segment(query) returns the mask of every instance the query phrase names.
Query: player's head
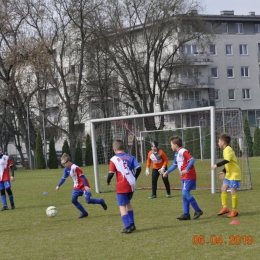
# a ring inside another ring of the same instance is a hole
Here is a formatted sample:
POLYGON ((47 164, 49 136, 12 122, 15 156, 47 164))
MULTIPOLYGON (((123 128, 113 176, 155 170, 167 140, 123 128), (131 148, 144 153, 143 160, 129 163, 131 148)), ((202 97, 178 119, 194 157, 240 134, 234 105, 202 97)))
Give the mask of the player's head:
POLYGON ((157 153, 159 149, 158 146, 158 142, 154 140, 153 142, 152 140, 151 147, 152 151, 155 155, 157 153))
POLYGON ((69 167, 71 164, 71 160, 69 155, 65 153, 61 156, 61 164, 65 167, 69 167))
POLYGON ((220 148, 224 148, 228 145, 229 145, 231 140, 231 136, 228 134, 224 133, 219 136, 218 144, 220 148))
POLYGON ((176 135, 177 136, 171 136, 170 139, 171 147, 173 151, 177 151, 181 146, 182 148, 182 139, 181 137, 176 135))
POLYGON ((123 141, 118 139, 118 140, 113 141, 113 149, 115 153, 119 152, 120 151, 124 151, 125 148, 124 147, 123 141))

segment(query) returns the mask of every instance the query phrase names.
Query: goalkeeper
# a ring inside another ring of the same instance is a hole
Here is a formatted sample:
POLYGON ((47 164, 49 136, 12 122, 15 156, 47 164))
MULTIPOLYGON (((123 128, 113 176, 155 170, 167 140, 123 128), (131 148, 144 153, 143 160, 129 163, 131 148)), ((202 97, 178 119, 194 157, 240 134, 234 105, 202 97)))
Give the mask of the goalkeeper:
MULTIPOLYGON (((149 170, 151 163, 153 164, 152 177, 152 195, 148 198, 151 199, 157 198, 156 192, 157 190, 157 182, 160 174, 163 175, 163 174, 167 168, 168 158, 164 152, 158 148, 158 143, 157 141, 153 141, 151 145, 151 152, 150 150, 147 157, 146 168, 146 176, 150 175, 149 174, 149 170)), ((166 197, 169 198, 171 197, 170 184, 168 179, 168 175, 165 177, 161 176, 165 186, 167 192, 166 197)))

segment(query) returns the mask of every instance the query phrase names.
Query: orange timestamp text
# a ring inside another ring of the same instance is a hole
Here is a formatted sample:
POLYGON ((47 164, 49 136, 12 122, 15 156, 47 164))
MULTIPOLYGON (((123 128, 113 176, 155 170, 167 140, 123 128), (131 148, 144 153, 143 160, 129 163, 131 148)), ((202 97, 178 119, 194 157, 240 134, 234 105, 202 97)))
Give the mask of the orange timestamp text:
POLYGON ((203 235, 194 235, 192 238, 192 244, 197 245, 203 245, 207 244, 214 245, 220 244, 219 245, 225 244, 232 245, 252 245, 254 241, 254 237, 251 235, 241 235, 243 236, 237 235, 230 235, 227 240, 223 239, 223 237, 222 235, 216 236, 218 235, 211 235, 208 239, 203 235))

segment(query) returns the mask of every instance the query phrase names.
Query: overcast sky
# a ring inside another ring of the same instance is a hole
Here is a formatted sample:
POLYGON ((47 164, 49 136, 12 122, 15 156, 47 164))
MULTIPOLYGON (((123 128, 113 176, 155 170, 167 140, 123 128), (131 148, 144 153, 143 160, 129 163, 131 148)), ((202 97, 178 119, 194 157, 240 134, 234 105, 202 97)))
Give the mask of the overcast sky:
POLYGON ((205 8, 204 14, 214 14, 219 15, 220 11, 227 10, 234 10, 234 14, 237 15, 248 15, 249 12, 254 11, 256 15, 260 15, 260 0, 199 0, 199 2, 204 3, 203 5, 205 8))

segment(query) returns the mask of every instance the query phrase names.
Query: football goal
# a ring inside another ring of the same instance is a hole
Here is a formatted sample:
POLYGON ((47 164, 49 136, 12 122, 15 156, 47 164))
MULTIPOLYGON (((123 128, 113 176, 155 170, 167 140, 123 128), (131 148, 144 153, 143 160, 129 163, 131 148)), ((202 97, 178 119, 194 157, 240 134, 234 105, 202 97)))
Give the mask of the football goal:
MULTIPOLYGON (((216 176, 216 170, 211 170, 211 166, 222 159, 222 152, 218 147, 218 136, 224 132, 230 134, 232 139, 231 145, 237 156, 242 173, 241 189, 252 189, 252 184, 249 166, 247 145, 245 139, 244 132, 242 111, 238 109, 207 107, 162 112, 146 114, 139 114, 116 117, 94 119, 90 120, 91 138, 93 153, 95 188, 97 193, 111 191, 115 191, 115 177, 110 186, 105 185, 109 168, 109 160, 114 155, 112 147, 113 140, 119 139, 123 140, 125 147, 125 151, 135 156, 142 166, 142 175, 145 170, 145 165, 148 153, 151 148, 151 141, 156 140, 159 144, 159 149, 162 149, 167 155, 169 159, 168 168, 173 162, 173 152, 170 147, 169 138, 174 135, 180 135, 183 140, 183 146, 190 151, 196 161, 195 166, 197 174, 197 189, 207 189, 214 193, 221 188, 221 181, 216 176), (163 125, 162 129, 158 129, 161 124, 163 121, 163 125)), ((176 179, 170 174, 169 176, 172 189, 180 189, 180 181, 176 179)), ((151 187, 144 185, 140 186, 137 181, 137 188, 142 189, 151 187)), ((146 185, 151 185, 149 180, 146 185)), ((222 169, 216 169, 221 171, 222 169)))

